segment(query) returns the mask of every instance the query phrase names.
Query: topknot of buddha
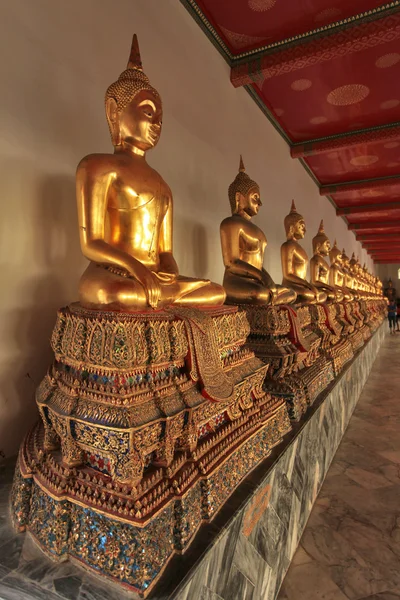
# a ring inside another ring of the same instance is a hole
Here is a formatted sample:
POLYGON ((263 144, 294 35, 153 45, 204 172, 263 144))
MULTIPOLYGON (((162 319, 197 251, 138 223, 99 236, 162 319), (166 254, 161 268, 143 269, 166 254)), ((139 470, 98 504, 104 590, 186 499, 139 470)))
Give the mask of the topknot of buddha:
POLYGON ((249 177, 245 171, 244 163, 240 155, 240 160, 239 171, 234 180, 230 185, 228 189, 228 195, 232 213, 233 214, 237 213, 236 193, 240 193, 245 197, 251 189, 255 188, 259 188, 258 184, 249 177))

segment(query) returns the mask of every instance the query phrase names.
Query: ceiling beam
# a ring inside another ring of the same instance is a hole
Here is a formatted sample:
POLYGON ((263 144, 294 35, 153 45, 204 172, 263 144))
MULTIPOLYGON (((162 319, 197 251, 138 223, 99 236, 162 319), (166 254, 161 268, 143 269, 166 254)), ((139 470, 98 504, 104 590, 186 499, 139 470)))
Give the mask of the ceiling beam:
MULTIPOLYGON (((363 248, 370 252, 384 250, 388 247, 388 242, 380 241, 376 242, 363 242, 363 248)), ((400 252, 400 241, 398 242, 397 242, 393 240, 390 242, 390 247, 398 249, 400 252)))
POLYGON ((372 260, 375 262, 380 262, 384 260, 384 261, 391 260, 398 262, 400 262, 400 255, 398 254, 392 254, 389 256, 371 256, 372 260))
POLYGON ((321 64, 330 61, 336 57, 349 55, 375 47, 400 38, 400 14, 393 13, 383 17, 379 14, 377 19, 364 22, 353 22, 342 28, 331 31, 327 30, 323 31, 320 36, 311 36, 308 40, 303 38, 296 43, 289 39, 287 44, 280 48, 267 48, 256 55, 250 55, 241 59, 239 64, 233 66, 231 70, 231 81, 234 86, 238 87, 255 83, 261 86, 265 80, 281 75, 297 71, 311 65, 321 64))
POLYGON ((397 245, 393 242, 388 241, 385 246, 383 246, 376 248, 371 248, 367 249, 368 252, 373 253, 387 253, 389 250, 392 254, 393 252, 400 253, 400 246, 397 245))
POLYGON ((329 195, 334 195, 336 196, 345 195, 351 192, 357 191, 378 190, 380 191, 386 188, 391 187, 394 185, 400 185, 400 175, 394 175, 394 176, 370 179, 354 181, 342 183, 330 184, 326 184, 320 187, 320 196, 329 195))
POLYGON ((398 251, 395 251, 391 252, 383 253, 373 254, 375 253, 369 254, 373 257, 376 258, 380 258, 395 257, 400 256, 400 252, 398 251))
POLYGON ((349 223, 348 228, 350 230, 358 230, 369 229, 382 228, 380 229, 395 227, 400 227, 400 220, 392 220, 394 221, 370 222, 366 221, 365 223, 349 223))
POLYGON ((337 216, 343 216, 351 214, 354 214, 378 212, 389 209, 400 209, 400 202, 384 202, 386 203, 381 203, 362 205, 358 205, 342 207, 337 208, 336 211, 337 216))
POLYGON ((301 158, 319 155, 326 153, 348 149, 356 146, 379 142, 400 140, 400 123, 395 123, 369 129, 365 129, 349 133, 341 133, 324 138, 314 139, 292 145, 290 151, 292 158, 301 158))
MULTIPOLYGON (((388 254, 387 250, 380 252, 376 252, 372 250, 367 250, 367 253, 371 256, 385 256, 388 254)), ((390 250, 390 254, 393 255, 395 255, 400 254, 400 248, 394 248, 390 250)))
POLYGON ((356 240, 361 242, 368 241, 384 241, 388 240, 397 239, 398 240, 400 236, 399 233, 386 233, 379 232, 375 233, 365 234, 360 234, 356 235, 356 240))

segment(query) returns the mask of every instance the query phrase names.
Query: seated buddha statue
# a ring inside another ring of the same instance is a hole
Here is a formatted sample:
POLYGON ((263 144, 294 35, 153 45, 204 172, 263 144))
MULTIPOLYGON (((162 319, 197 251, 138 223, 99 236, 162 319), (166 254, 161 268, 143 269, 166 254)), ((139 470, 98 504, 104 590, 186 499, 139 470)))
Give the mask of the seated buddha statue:
POLYGON ((341 254, 335 239, 334 244, 329 253, 330 260, 331 266, 330 264, 329 281, 330 285, 341 292, 343 296, 343 300, 349 301, 351 298, 351 294, 347 289, 344 284, 345 280, 345 275, 342 269, 341 254))
POLYGON ((313 250, 314 254, 310 261, 310 274, 311 283, 316 287, 326 293, 328 301, 340 301, 343 297, 342 293, 337 289, 329 285, 329 273, 330 267, 324 257, 328 255, 331 248, 329 238, 325 235, 323 220, 321 221, 317 235, 312 239, 313 250))
POLYGON ((363 270, 358 257, 357 257, 355 266, 356 274, 356 278, 358 286, 359 294, 360 297, 365 298, 366 294, 364 277, 363 276, 363 270))
POLYGON ((283 276, 282 285, 288 287, 297 293, 297 303, 313 304, 325 302, 327 297, 326 293, 311 283, 306 280, 308 263, 308 257, 306 252, 299 243, 298 240, 304 238, 306 230, 304 218, 297 211, 293 200, 290 213, 284 218, 284 225, 286 233, 287 241, 282 244, 281 249, 281 256, 283 276))
POLYGON ((239 171, 234 181, 229 187, 228 194, 231 207, 232 215, 222 221, 220 228, 222 251, 225 270, 223 285, 227 294, 227 302, 235 304, 247 303, 260 304, 276 304, 293 303, 296 299, 296 292, 275 284, 269 274, 263 267, 264 252, 267 245, 266 236, 260 228, 252 222, 252 218, 257 214, 261 205, 259 185, 247 176, 241 156, 239 171))
POLYGON ((197 306, 222 305, 225 298, 223 287, 206 280, 180 276, 172 249, 173 204, 171 190, 158 172, 146 163, 146 153, 159 142, 162 123, 162 105, 160 96, 143 71, 136 35, 134 35, 128 67, 107 90, 105 105, 107 118, 114 150, 113 154, 91 154, 81 161, 77 170, 77 197, 81 246, 83 253, 90 263, 80 280, 79 291, 81 305, 89 308, 134 311, 159 308, 171 304, 197 306))
POLYGON ((342 270, 344 274, 344 286, 347 290, 350 295, 352 300, 354 299, 354 295, 352 289, 354 284, 354 280, 353 276, 351 272, 350 264, 350 260, 347 255, 344 248, 343 248, 341 256, 341 264, 342 270))
POLYGON ((349 262, 349 267, 352 278, 352 282, 351 289, 353 296, 356 300, 360 295, 359 291, 359 287, 357 275, 357 270, 356 263, 357 263, 354 252, 353 251, 351 258, 349 262))

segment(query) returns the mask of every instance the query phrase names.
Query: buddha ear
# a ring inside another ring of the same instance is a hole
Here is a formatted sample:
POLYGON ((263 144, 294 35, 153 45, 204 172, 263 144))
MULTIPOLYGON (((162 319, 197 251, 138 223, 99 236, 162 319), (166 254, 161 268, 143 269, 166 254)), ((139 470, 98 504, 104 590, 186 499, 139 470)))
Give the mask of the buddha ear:
POLYGON ((113 98, 108 98, 106 101, 106 114, 112 138, 113 145, 117 146, 121 145, 121 139, 118 108, 116 100, 113 98))
POLYGON ((239 209, 240 201, 243 196, 240 192, 237 191, 235 194, 235 213, 237 213, 239 209))

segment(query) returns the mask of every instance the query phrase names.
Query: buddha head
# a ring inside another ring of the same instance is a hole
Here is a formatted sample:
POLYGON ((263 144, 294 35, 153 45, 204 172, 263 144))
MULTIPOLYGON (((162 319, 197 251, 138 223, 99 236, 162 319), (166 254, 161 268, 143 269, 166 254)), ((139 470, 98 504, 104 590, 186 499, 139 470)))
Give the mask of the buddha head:
POLYGON ((239 171, 234 180, 230 185, 228 191, 228 195, 231 208, 232 214, 239 214, 249 219, 257 214, 261 205, 259 185, 246 174, 242 158, 240 155, 239 171))
POLYGON ((329 240, 325 233, 324 228, 323 219, 321 221, 317 235, 313 238, 312 242, 313 250, 314 254, 319 254, 323 256, 327 256, 331 248, 329 240))
POLYGON ((342 256, 337 244, 336 239, 332 248, 329 253, 331 264, 338 264, 340 265, 342 261, 342 256))
POLYGON ((304 219, 302 215, 297 212, 294 200, 292 202, 290 213, 285 217, 284 221, 284 225, 287 239, 290 240, 294 239, 296 240, 304 238, 306 231, 306 227, 304 219))
POLYGON ((357 269, 356 264, 357 266, 357 263, 354 252, 353 251, 351 258, 349 262, 350 270, 351 268, 352 273, 356 273, 357 269))
POLYGON ((350 260, 346 253, 344 248, 343 248, 341 257, 343 266, 345 266, 347 269, 349 266, 349 260, 350 260))
POLYGON ((132 148, 137 153, 142 154, 156 145, 161 134, 162 116, 162 106, 161 99, 158 93, 151 85, 148 78, 143 71, 136 33, 133 38, 130 56, 126 70, 122 72, 117 81, 110 85, 106 93, 105 101, 106 113, 112 140, 114 147, 120 146, 124 143, 132 148))

